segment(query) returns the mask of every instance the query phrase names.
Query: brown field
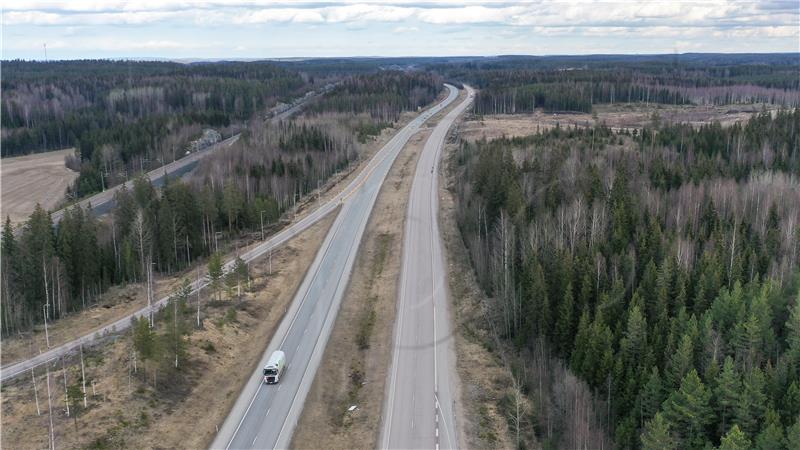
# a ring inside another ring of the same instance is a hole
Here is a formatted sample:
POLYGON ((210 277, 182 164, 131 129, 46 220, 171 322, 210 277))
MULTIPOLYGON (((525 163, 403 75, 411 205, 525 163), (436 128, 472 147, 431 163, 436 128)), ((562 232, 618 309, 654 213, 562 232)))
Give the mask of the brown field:
POLYGON ((41 204, 43 208, 48 209, 54 208, 63 200, 67 188, 79 174, 65 167, 65 157, 73 152, 73 148, 57 151, 0 159, 0 190, 1 194, 0 213, 4 222, 7 215, 15 225, 24 222, 35 208, 36 203, 41 204))
POLYGON ((641 128, 652 123, 655 113, 661 122, 685 122, 698 125, 719 121, 724 127, 748 120, 750 116, 763 110, 760 105, 699 106, 691 105, 674 106, 670 105, 596 105, 594 114, 582 113, 563 113, 555 114, 538 111, 531 114, 472 116, 460 125, 461 136, 468 140, 477 140, 485 137, 488 140, 504 136, 509 137, 526 136, 558 125, 562 127, 583 126, 591 126, 597 123, 603 123, 614 129, 627 128, 625 129, 641 128))

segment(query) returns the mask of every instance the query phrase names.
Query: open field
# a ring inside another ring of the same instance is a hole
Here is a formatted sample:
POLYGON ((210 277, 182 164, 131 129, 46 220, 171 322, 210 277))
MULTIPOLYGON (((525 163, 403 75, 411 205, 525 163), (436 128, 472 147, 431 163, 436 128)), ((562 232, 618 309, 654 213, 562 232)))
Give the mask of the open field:
MULTIPOLYGON (((241 302, 230 300, 209 303, 202 307, 203 326, 197 330, 192 322, 187 349, 188 359, 184 378, 170 387, 153 388, 150 379, 143 378, 141 361, 136 374, 130 375, 130 333, 114 339, 105 347, 85 351, 88 407, 78 415, 76 428, 72 418, 65 416, 64 381, 60 363, 50 369, 56 448, 204 448, 209 444, 243 384, 251 381, 249 377, 294 294, 332 221, 330 215, 274 253, 272 263, 274 271, 270 276, 268 260, 264 257, 251 265, 252 287, 241 302)), ((37 415, 33 383, 30 377, 22 377, 4 385, 2 399, 2 448, 44 448, 48 445, 47 380, 43 367, 36 372, 39 403, 43 414, 37 415)), ((68 385, 80 383, 80 362, 74 357, 66 363, 68 385)))
MULTIPOLYGON (((581 126, 591 126, 597 123, 603 123, 612 128, 641 128, 652 123, 655 113, 661 122, 686 122, 699 125, 717 121, 726 126, 745 121, 754 114, 762 111, 761 105, 742 105, 708 106, 682 105, 677 106, 665 105, 642 105, 621 104, 617 105, 596 105, 594 114, 582 113, 563 113, 555 114, 538 111, 532 114, 472 116, 460 125, 461 137, 470 140, 485 138, 489 140, 503 136, 509 137, 526 136, 558 125, 562 127, 581 126)), ((775 105, 763 105, 773 110, 775 105)))
POLYGON ((79 174, 65 167, 65 157, 73 152, 73 148, 62 150, 8 158, 0 159, 0 191, 2 191, 0 205, 0 214, 4 221, 7 215, 15 225, 24 222, 35 208, 36 203, 40 203, 44 209, 54 208, 64 197, 67 188, 79 174))

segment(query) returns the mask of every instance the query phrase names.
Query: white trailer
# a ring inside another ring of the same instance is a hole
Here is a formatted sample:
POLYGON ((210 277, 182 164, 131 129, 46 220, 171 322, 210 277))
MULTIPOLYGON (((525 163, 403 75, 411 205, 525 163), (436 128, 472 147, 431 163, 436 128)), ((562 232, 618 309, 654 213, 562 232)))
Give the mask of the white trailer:
POLYGON ((267 364, 263 369, 264 383, 269 384, 274 384, 278 383, 285 367, 285 353, 279 350, 274 352, 273 352, 267 364))

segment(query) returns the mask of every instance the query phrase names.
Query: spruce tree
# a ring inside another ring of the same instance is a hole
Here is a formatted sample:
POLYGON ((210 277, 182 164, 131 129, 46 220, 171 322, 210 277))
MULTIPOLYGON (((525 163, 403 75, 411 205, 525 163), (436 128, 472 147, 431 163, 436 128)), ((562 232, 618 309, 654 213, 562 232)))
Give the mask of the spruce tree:
POLYGON ((767 398, 764 391, 764 386, 765 382, 763 373, 759 368, 755 368, 746 376, 744 380, 742 393, 734 409, 736 423, 740 425, 742 431, 752 436, 758 431, 760 422, 762 420, 767 407, 767 398))
POLYGON ((556 324, 556 334, 559 351, 563 357, 568 357, 572 348, 574 335, 573 322, 574 301, 572 283, 567 284, 561 303, 558 308, 559 313, 556 324))
POLYGON ((722 371, 719 376, 714 391, 716 402, 717 414, 720 419, 720 435, 727 432, 732 418, 734 414, 734 409, 738 403, 741 392, 741 380, 735 369, 733 360, 729 355, 724 360, 722 371))
POLYGON ((673 392, 664 403, 665 418, 671 423, 679 436, 679 443, 681 448, 700 448, 706 443, 706 428, 714 418, 709 404, 711 396, 709 391, 703 384, 694 368, 683 379, 678 390, 673 392))
POLYGON ((746 434, 739 429, 738 425, 733 425, 730 431, 721 439, 721 443, 718 449, 721 450, 750 450, 751 446, 751 441, 747 438, 746 434))
POLYGON ((772 410, 769 410, 766 415, 765 423, 760 432, 755 439, 755 448, 758 450, 781 450, 786 448, 786 440, 784 436, 784 432, 780 422, 780 418, 776 412, 772 410))
POLYGON ((654 417, 645 424, 643 432, 641 436, 642 446, 642 450, 670 450, 679 448, 677 441, 670 429, 670 425, 661 412, 657 412, 654 417))

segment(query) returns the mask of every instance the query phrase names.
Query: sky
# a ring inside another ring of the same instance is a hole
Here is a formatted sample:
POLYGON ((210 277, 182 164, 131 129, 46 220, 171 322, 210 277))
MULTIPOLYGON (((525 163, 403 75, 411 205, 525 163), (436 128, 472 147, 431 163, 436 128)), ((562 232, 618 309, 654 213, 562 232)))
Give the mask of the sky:
POLYGON ((305 2, 250 0, 215 1, 167 0, 122 1, 114 0, 31 1, 15 0, 2 2, 2 59, 44 59, 46 45, 47 59, 116 58, 218 59, 359 56, 471 56, 511 54, 549 55, 558 54, 637 54, 703 52, 800 52, 800 0, 620 1, 575 0, 514 2, 494 1, 327 1, 305 2))

